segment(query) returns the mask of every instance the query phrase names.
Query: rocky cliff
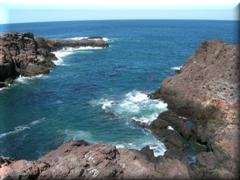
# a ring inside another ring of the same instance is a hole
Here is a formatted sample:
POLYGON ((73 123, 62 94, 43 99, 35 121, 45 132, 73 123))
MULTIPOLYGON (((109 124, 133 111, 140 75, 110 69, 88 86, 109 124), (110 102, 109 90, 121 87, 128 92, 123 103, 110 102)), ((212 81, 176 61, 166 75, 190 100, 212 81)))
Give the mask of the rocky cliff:
POLYGON ((81 47, 85 46, 98 47, 106 47, 109 45, 101 37, 95 38, 88 38, 80 40, 51 40, 39 37, 34 37, 33 33, 2 33, 0 36, 0 87, 6 86, 10 83, 12 83, 14 79, 20 75, 25 76, 32 76, 40 74, 48 73, 50 69, 55 66, 54 62, 57 58, 55 56, 52 52, 60 49, 64 47, 81 47))
MULTIPOLYGON (((183 140, 203 145, 207 148, 196 155, 196 162, 193 168, 194 172, 198 177, 217 178, 237 178, 239 173, 238 165, 239 161, 239 114, 240 106, 239 102, 240 74, 240 65, 239 46, 235 45, 230 45, 214 39, 213 41, 203 42, 200 47, 175 76, 166 78, 162 83, 161 88, 151 95, 154 98, 160 98, 167 102, 170 111, 161 114, 157 120, 150 127, 154 133, 162 137, 166 138, 168 144, 172 145, 170 136, 174 136, 165 127, 172 126, 178 133, 177 138, 172 142, 175 142, 183 140)), ((174 153, 178 158, 183 156, 183 148, 176 147, 176 142, 174 152, 178 149, 178 153, 174 153)))

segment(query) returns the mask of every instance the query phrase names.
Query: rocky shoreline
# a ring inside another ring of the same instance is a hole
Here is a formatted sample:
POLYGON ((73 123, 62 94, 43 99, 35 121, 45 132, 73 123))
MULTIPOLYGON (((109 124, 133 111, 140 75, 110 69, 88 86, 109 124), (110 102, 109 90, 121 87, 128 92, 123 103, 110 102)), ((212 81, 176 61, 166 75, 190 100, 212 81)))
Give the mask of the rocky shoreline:
POLYGON ((196 162, 191 165, 191 169, 194 177, 211 178, 226 178, 230 179, 239 177, 239 116, 240 104, 239 93, 240 83, 239 79, 240 75, 240 64, 239 45, 230 45, 217 40, 202 42, 200 47, 192 57, 187 62, 176 75, 166 78, 162 83, 161 88, 151 95, 152 98, 160 98, 168 103, 169 111, 159 115, 158 119, 153 122, 150 127, 153 133, 165 139, 168 148, 166 156, 174 154, 176 159, 186 159, 186 146, 190 143, 198 146, 196 156, 196 162), (167 130, 166 126, 172 126, 177 132, 167 130))
POLYGON ((55 65, 54 61, 58 59, 52 52, 60 49, 66 47, 88 47, 86 46, 95 47, 101 47, 103 48, 108 47, 108 42, 104 41, 102 37, 94 37, 84 38, 80 40, 52 40, 40 37, 36 37, 31 33, 19 33, 1 33, 0 36, 0 88, 7 86, 13 82, 19 75, 24 76, 36 76, 36 75, 49 73, 50 69, 52 69, 55 65))
MULTIPOLYGON (((202 179, 206 178, 231 179, 235 179, 239 178, 239 112, 240 108, 239 91, 240 84, 239 80, 240 74, 239 69, 240 65, 239 46, 235 45, 230 45, 217 40, 203 42, 197 51, 175 75, 167 78, 163 81, 160 89, 150 95, 151 98, 163 100, 168 103, 168 111, 161 113, 158 118, 149 125, 143 127, 151 129, 152 133, 165 143, 167 150, 164 156, 154 157, 152 150, 147 146, 140 151, 123 148, 116 148, 115 146, 103 144, 90 144, 84 141, 71 141, 63 144, 55 150, 36 160, 31 161, 21 160, 16 160, 4 157, 0 157, 0 179, 68 179, 117 178, 121 179, 138 178, 173 178, 190 179, 188 178, 202 179)), ((13 58, 12 65, 15 69, 13 74, 17 76, 21 73, 32 76, 28 69, 32 66, 32 60, 38 66, 44 66, 48 70, 54 66, 53 62, 56 57, 51 52, 66 46, 77 47, 82 45, 86 46, 107 47, 107 43, 102 40, 96 40, 96 38, 76 41, 62 40, 48 40, 41 38, 33 38, 27 33, 27 39, 34 39, 33 43, 28 44, 29 48, 34 44, 35 54, 36 61, 35 62, 33 57, 25 63, 19 60, 13 58), (40 61, 38 56, 44 56, 44 61, 40 61), (46 53, 39 53, 43 51, 38 49, 44 49, 46 53), (20 63, 21 71, 17 69, 20 63)), ((9 73, 8 75, 8 68, 0 64, 0 68, 7 68, 4 70, 0 69, 0 73, 5 74, 5 79, 0 81, 6 82, 7 76, 13 79, 16 77, 9 73)), ((12 55, 10 42, 8 45, 8 51, 4 57, 18 57, 19 54, 12 55)), ((25 35, 20 36, 24 40, 25 35)), ((13 35, 9 35, 11 40, 13 35)), ((24 51, 26 56, 29 54, 24 51)))

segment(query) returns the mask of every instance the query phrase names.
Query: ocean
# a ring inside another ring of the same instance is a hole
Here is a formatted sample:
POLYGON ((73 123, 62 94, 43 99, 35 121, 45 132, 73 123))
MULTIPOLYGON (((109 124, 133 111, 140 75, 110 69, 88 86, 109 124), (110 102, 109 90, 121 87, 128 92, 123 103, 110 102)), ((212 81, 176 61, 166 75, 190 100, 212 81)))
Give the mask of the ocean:
POLYGON ((160 113, 167 110, 167 104, 162 101, 148 99, 147 95, 159 88, 162 80, 168 76, 173 75, 175 70, 184 64, 200 45, 203 40, 219 39, 229 43, 237 43, 236 34, 237 24, 233 21, 204 21, 182 20, 122 20, 108 21, 81 21, 14 24, 0 25, 0 31, 6 31, 33 32, 35 36, 60 39, 71 38, 77 39, 92 36, 103 36, 110 44, 109 48, 104 49, 94 48, 67 48, 54 52, 58 58, 57 65, 48 75, 41 75, 31 78, 19 77, 14 84, 9 87, 0 90, 0 155, 13 157, 19 159, 35 159, 58 147, 61 143, 71 140, 78 140, 82 139, 92 143, 109 143, 121 147, 140 149, 147 145, 154 150, 155 156, 163 155, 166 149, 161 140, 153 136, 148 130, 140 127, 137 122, 150 124, 160 113))

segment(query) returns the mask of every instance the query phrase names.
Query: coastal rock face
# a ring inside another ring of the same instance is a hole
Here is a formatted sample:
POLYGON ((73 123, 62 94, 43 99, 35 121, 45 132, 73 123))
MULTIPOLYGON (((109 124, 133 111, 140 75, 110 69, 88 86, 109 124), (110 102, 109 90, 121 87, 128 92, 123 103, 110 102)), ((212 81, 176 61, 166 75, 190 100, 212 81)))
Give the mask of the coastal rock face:
POLYGON ((184 105, 178 104, 176 100, 193 102, 197 105, 200 105, 204 107, 211 106, 211 105, 221 109, 221 110, 239 106, 239 91, 240 83, 239 79, 240 73, 239 68, 240 64, 239 57, 239 46, 229 45, 220 41, 214 40, 213 41, 203 42, 200 47, 196 52, 181 69, 181 72, 172 77, 165 79, 162 83, 160 91, 160 96, 171 101, 170 97, 171 93, 177 95, 173 99, 176 103, 176 108, 184 108, 184 105))
POLYGON ((166 121, 170 125, 174 127, 185 140, 191 140, 206 145, 208 152, 202 152, 195 157, 197 161, 194 169, 196 176, 207 177, 234 178, 238 177, 239 171, 238 167, 239 159, 239 113, 240 107, 239 103, 240 73, 240 65, 239 46, 235 45, 230 45, 214 39, 213 41, 203 42, 200 47, 192 57, 187 62, 176 75, 166 78, 162 83, 161 88, 151 95, 152 98, 160 98, 168 103, 168 107, 173 113, 169 112, 165 117, 161 116, 151 125, 154 132, 159 135, 163 134, 162 129, 157 126, 162 120, 166 121), (174 112, 176 117, 174 118, 169 118, 174 112), (178 118, 185 115, 185 119, 178 118), (208 164, 207 158, 210 162, 208 164))
POLYGON ((0 39, 0 49, 1 53, 0 62, 0 81, 3 81, 8 78, 14 78, 19 75, 27 76, 31 76, 39 74, 47 73, 54 65, 52 61, 55 56, 51 54, 49 49, 45 48, 45 52, 43 53, 41 47, 39 50, 37 42, 34 39, 33 33, 7 33, 5 34, 1 34, 0 39))
POLYGON ((33 33, 2 33, 0 36, 0 87, 6 86, 13 81, 16 77, 20 75, 25 76, 34 76, 40 74, 44 74, 49 72, 49 70, 55 66, 54 62, 57 58, 55 56, 52 52, 60 49, 64 47, 83 47, 87 46, 96 47, 107 47, 108 45, 101 37, 95 38, 87 38, 80 40, 51 40, 38 37, 34 37, 33 33))
POLYGON ((9 160, 5 163, 0 163, 0 179, 73 179, 116 178, 120 179, 139 178, 173 178, 189 178, 188 170, 185 164, 184 164, 178 160, 168 159, 163 159, 158 163, 149 161, 145 155, 138 151, 126 149, 117 149, 115 146, 103 144, 89 144, 84 141, 71 141, 62 145, 57 149, 49 153, 36 161, 14 160, 9 160))

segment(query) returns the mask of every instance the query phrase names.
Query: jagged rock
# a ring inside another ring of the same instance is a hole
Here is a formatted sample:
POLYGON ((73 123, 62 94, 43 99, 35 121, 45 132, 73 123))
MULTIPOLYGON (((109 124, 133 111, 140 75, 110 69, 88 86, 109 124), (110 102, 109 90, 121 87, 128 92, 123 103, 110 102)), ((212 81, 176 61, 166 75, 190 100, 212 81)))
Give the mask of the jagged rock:
POLYGON ((78 47, 82 46, 103 47, 108 47, 108 43, 101 38, 88 38, 80 40, 51 40, 39 37, 34 37, 33 33, 18 33, 1 33, 0 36, 0 87, 7 86, 9 82, 13 82, 8 79, 15 79, 18 75, 27 76, 34 76, 40 74, 44 74, 49 72, 49 70, 55 66, 54 62, 57 58, 55 56, 52 52, 60 49, 64 47, 78 47))
MULTIPOLYGON (((202 42, 200 47, 181 69, 181 71, 175 75, 167 78, 163 81, 160 89, 151 94, 151 98, 160 98, 168 103, 168 108, 179 116, 186 116, 189 121, 180 120, 176 117, 170 118, 165 116, 163 119, 172 125, 179 133, 183 137, 188 140, 190 139, 207 145, 211 155, 211 159, 216 159, 216 168, 211 169, 212 165, 207 165, 204 170, 200 168, 199 172, 203 170, 200 174, 204 174, 208 177, 222 177, 234 178, 238 177, 239 171, 237 166, 239 161, 239 111, 240 107, 239 92, 240 83, 239 79, 240 75, 240 65, 239 46, 235 45, 229 45, 217 40, 202 42), (188 126, 191 125, 190 132, 188 126)), ((203 163, 203 157, 199 155, 199 162, 203 163)), ((157 121, 161 120, 160 116, 157 121)), ((152 125, 156 130, 156 126, 152 125)))
POLYGON ((36 161, 27 161, 23 160, 13 161, 6 163, 0 167, 0 179, 80 179, 92 179, 118 178, 122 179, 137 178, 159 178, 163 177, 178 178, 189 178, 187 166, 183 163, 177 160, 173 160, 166 158, 159 162, 155 162, 149 161, 147 156, 145 156, 142 151, 130 150, 125 148, 121 149, 117 149, 115 146, 103 144, 89 144, 84 141, 71 141, 62 145, 57 149, 49 153, 36 161))

